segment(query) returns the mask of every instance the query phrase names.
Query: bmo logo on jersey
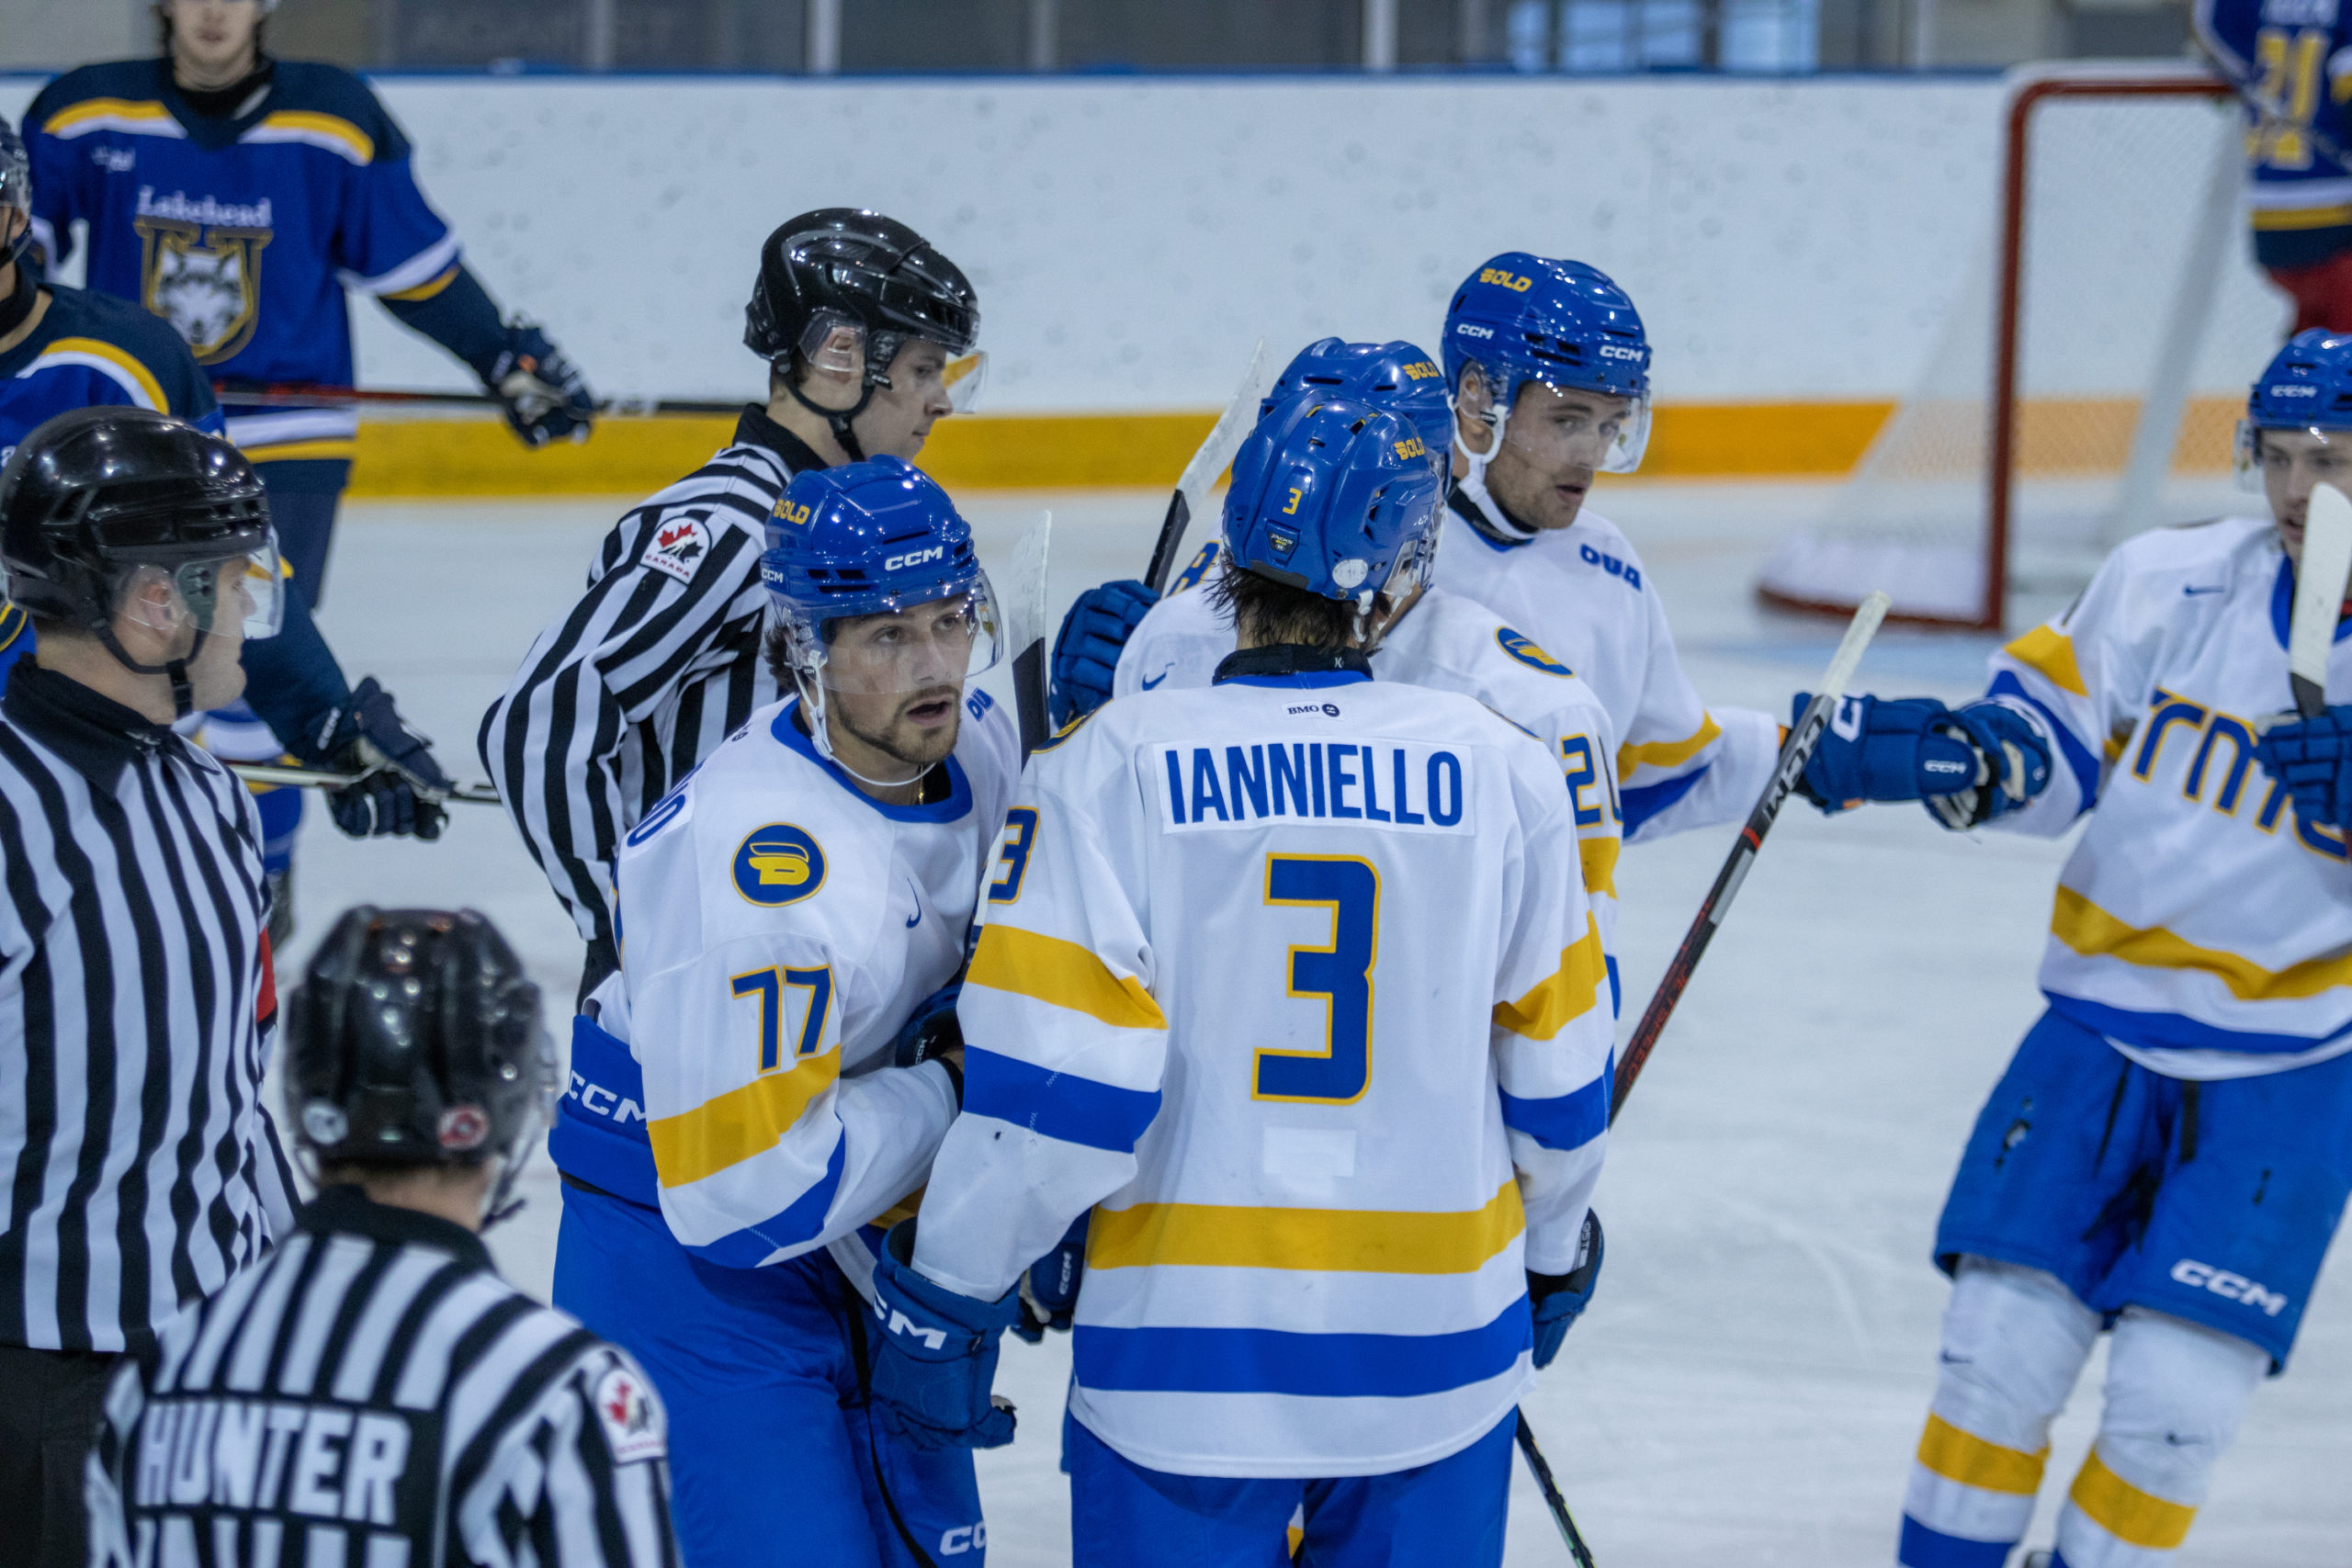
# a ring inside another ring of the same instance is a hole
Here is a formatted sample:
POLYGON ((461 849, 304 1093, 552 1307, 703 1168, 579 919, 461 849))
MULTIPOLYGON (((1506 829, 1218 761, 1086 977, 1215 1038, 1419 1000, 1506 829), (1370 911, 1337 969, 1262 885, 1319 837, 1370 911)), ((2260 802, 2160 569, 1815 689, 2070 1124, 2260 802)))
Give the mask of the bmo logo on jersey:
POLYGON ((2177 1262, 2168 1272, 2174 1281, 2262 1310, 2269 1316, 2277 1316, 2288 1303, 2288 1298, 2238 1274, 2198 1260, 2184 1258, 2177 1262))

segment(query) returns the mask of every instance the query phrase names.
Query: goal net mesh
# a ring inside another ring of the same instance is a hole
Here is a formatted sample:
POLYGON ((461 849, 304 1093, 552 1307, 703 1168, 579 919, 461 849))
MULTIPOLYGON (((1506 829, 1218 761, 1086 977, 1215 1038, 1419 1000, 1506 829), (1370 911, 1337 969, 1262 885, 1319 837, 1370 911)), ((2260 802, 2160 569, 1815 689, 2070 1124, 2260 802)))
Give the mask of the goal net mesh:
POLYGON ((1989 194, 1985 236, 1918 381, 1892 414, 1817 525, 1779 544, 1758 579, 1763 599, 1787 607, 1843 610, 1877 587, 1893 594, 1897 616, 1962 625, 1998 625, 1997 604, 2073 593, 2113 545, 2134 532, 2243 508, 2231 471, 2233 430, 2249 384, 2282 339, 2290 312, 2252 262, 2240 206, 2240 122, 2233 99, 2177 91, 2119 91, 2116 77, 2088 74, 2103 96, 2071 96, 2065 85, 2041 88, 2022 115, 2023 197, 2015 256, 2018 288, 2007 550, 1996 549, 1991 512, 2000 287, 2006 256, 2003 187, 1989 194), (2006 585, 2000 601, 1987 595, 1987 580, 2006 585))

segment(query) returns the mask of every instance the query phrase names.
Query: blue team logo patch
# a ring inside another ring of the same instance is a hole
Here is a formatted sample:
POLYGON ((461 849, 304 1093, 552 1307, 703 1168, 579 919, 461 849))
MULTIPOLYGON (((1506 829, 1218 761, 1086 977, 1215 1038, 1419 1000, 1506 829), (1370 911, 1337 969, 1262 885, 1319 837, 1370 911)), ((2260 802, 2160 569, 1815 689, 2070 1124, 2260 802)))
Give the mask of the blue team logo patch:
POLYGON ((1550 675, 1565 677, 1573 673, 1568 667, 1554 659, 1526 636, 1506 626, 1498 627, 1496 637, 1499 649, 1516 660, 1550 675))
POLYGON ((787 824, 770 824, 748 835, 734 857, 733 874, 737 889, 747 901, 772 908, 791 904, 816 894, 824 880, 826 869, 824 854, 814 838, 800 828, 787 824))

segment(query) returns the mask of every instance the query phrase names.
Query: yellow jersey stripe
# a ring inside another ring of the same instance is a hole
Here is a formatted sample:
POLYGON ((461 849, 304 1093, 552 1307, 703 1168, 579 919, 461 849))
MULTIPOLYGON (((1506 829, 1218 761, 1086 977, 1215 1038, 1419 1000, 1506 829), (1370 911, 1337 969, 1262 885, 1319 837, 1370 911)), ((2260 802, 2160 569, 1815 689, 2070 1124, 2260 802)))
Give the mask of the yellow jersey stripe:
POLYGON ((1606 964, 1596 919, 1589 911, 1586 934, 1562 953, 1559 969, 1514 1002, 1498 1004, 1492 1011, 1495 1024, 1532 1041, 1552 1040, 1563 1027, 1591 1010, 1606 979, 1606 964))
POLYGON ((2301 231, 2352 224, 2352 203, 2304 209, 2255 209, 2251 214, 2252 227, 2258 231, 2301 231))
POLYGON ((141 101, 102 97, 82 101, 59 111, 41 126, 43 133, 62 137, 74 135, 77 128, 98 129, 88 122, 104 120, 117 123, 147 121, 171 127, 178 134, 178 127, 160 100, 141 101))
POLYGON ((1916 1457, 1919 1464, 1943 1479, 1983 1490, 2030 1497, 2039 1491, 2049 1452, 2047 1446, 2032 1453, 1996 1445, 1950 1424, 1930 1412, 1916 1457))
POLYGON ((1606 837, 1580 840, 1579 853, 1584 886, 1589 895, 1616 897, 1613 876, 1623 846, 1622 838, 1613 835, 1606 837))
POLYGON ((2070 638, 2045 625, 2030 630, 2006 646, 2004 651, 2022 664, 2038 671, 2058 687, 2075 695, 2087 695, 2086 686, 2080 672, 2070 638))
POLYGON ((2352 957, 2332 956, 2310 959, 2278 972, 2267 971, 2243 955, 2198 945, 2162 927, 2137 928, 2128 924, 2062 884, 2056 893, 2051 933, 2072 951, 2087 957, 2107 956, 2142 967, 2198 970, 2213 975, 2237 999, 2248 1002, 2311 998, 2352 983, 2352 957))
POLYGON ((1681 740, 1632 744, 1622 747, 1617 755, 1618 774, 1622 780, 1641 766, 1669 767, 1683 762, 1720 738, 1722 732, 1719 725, 1708 714, 1698 731, 1681 740))
POLYGON ((420 302, 433 298, 447 288, 454 280, 460 270, 458 265, 453 265, 438 276, 413 288, 379 296, 384 299, 401 302, 420 302))
POLYGON ((240 449, 254 462, 331 459, 351 460, 356 455, 356 436, 290 441, 276 443, 261 442, 242 446, 240 449))
POLYGON ((11 604, 0 602, 0 651, 4 651, 14 645, 17 640, 27 632, 29 625, 29 618, 21 608, 11 604))
POLYGON ((2107 1467, 2094 1447, 2069 1491, 2070 1500, 2093 1521, 2124 1543, 2152 1551, 2168 1551, 2182 1545, 2197 1509, 2157 1497, 2132 1486, 2107 1467))
POLYGON ((775 1145, 818 1096, 832 1085, 840 1074, 838 1047, 802 1060, 788 1070, 769 1073, 685 1112, 648 1122, 647 1127, 661 1186, 673 1188, 691 1184, 765 1152, 775 1145))
POLYGON ((86 337, 61 337, 47 346, 22 375, 27 375, 53 359, 70 362, 70 356, 88 356, 101 359, 120 369, 147 400, 143 406, 165 414, 173 412, 159 383, 145 365, 129 352, 111 343, 86 337))
POLYGON ((1170 1266, 1429 1275, 1471 1273, 1502 1251, 1525 1227, 1516 1179, 1505 1181, 1487 1205, 1469 1212, 1399 1212, 1149 1203, 1116 1210, 1097 1207, 1089 1222, 1087 1261, 1089 1269, 1170 1266))
POLYGON ((1116 976, 1090 948, 1013 926, 984 925, 967 976, 968 983, 1017 994, 1091 1016, 1104 1023, 1120 1028, 1165 1029, 1167 1021, 1153 998, 1134 976, 1116 976))
POLYGON ((271 113, 245 134, 250 138, 254 131, 275 131, 298 133, 306 139, 316 138, 338 143, 356 162, 364 164, 372 161, 374 151, 373 140, 352 122, 335 116, 315 111, 285 110, 271 113))

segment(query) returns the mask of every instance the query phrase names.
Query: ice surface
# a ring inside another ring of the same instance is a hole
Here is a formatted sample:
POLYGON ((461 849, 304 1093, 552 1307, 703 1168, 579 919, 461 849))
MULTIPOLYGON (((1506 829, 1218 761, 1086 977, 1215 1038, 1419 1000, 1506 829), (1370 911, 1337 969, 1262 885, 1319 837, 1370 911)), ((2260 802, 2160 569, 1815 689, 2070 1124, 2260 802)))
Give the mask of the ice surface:
MULTIPOLYGON (((1598 1203, 1609 1224, 1609 1264, 1597 1302, 1525 1407, 1600 1561, 1610 1568, 1789 1563, 1878 1568, 1891 1562, 1905 1478, 1931 1386, 1943 1282, 1925 1257, 1944 1188, 1973 1116, 2038 1005, 2032 976, 2063 844, 1947 837, 1916 809, 1883 808, 1830 822, 1798 803, 1785 815, 1667 1033, 1615 1137, 1598 1203)), ((481 777, 473 739, 481 715, 539 628, 576 595, 594 543, 624 502, 373 504, 346 507, 321 622, 352 673, 377 673, 461 777, 481 777)), ((1627 528, 1668 602, 1692 677, 1711 703, 1778 708, 1826 663, 1837 628, 1765 616, 1747 596, 1762 549, 1822 500, 1807 486, 1614 484, 1601 491, 1602 509, 1627 528)), ((2323 1282, 2289 1373, 2262 1388, 2179 1562, 2182 1568, 2344 1568, 2352 1557, 2352 1294, 2323 1282)), ((501 813, 461 807, 440 843, 344 840, 312 811, 298 870, 300 931, 280 972, 289 981, 336 909, 356 901, 472 905, 491 915, 522 950, 561 1014, 574 991, 581 947, 501 813)), ((1003 1568, 1068 1562, 1067 1488, 1055 1465, 1069 1342, 1006 1345, 999 1385, 1025 1413, 1021 1440, 979 1461, 994 1562, 1003 1568)), ((1054 616, 1080 586, 1142 570, 1165 497, 1062 493, 969 499, 986 561, 1000 562, 1039 508, 1055 510, 1054 616)), ((1727 826, 1629 851, 1619 867, 1629 1029, 1729 843, 1727 826)), ((1964 696, 1980 678, 1984 640, 1887 632, 1863 666, 1863 686, 1964 696)), ((533 1205, 492 1244, 514 1280, 542 1294, 549 1280, 559 1196, 544 1161, 526 1184, 533 1205)), ((2095 1361, 2056 1435, 2038 1542, 2094 1429, 2101 1362, 2095 1361)), ((1566 1561, 1532 1483, 1515 1480, 1508 1561, 1547 1565, 1566 1561)))

